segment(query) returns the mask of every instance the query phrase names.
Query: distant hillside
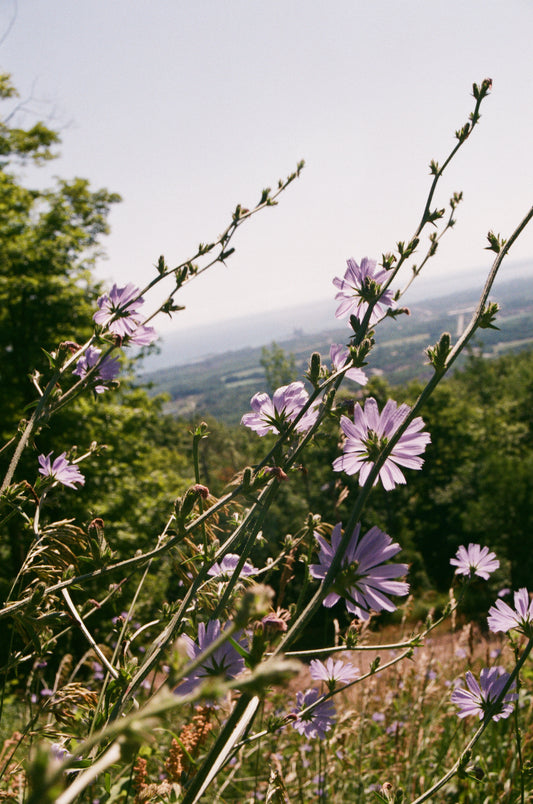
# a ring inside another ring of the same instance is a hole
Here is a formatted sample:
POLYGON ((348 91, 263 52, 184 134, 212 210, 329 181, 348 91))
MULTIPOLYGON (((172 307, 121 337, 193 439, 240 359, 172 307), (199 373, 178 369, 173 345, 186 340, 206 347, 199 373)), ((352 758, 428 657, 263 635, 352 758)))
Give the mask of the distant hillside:
MULTIPOLYGON (((262 344, 225 352, 185 365, 163 368, 143 374, 142 380, 152 383, 154 393, 167 393, 171 398, 166 410, 181 416, 199 416, 208 413, 227 423, 237 423, 248 409, 251 396, 258 391, 266 390, 264 373, 260 363, 261 345, 268 345, 274 340, 287 351, 294 354, 300 375, 305 372, 311 352, 317 351, 329 362, 329 345, 334 342, 345 342, 350 332, 348 325, 330 316, 331 326, 317 333, 298 332, 284 338, 271 328, 262 344)), ((392 384, 404 383, 416 377, 430 377, 431 371, 425 362, 424 348, 436 342, 443 331, 449 331, 454 338, 469 319, 469 312, 477 302, 480 292, 477 288, 461 293, 435 298, 411 306, 411 315, 384 321, 380 326, 376 345, 371 354, 367 371, 369 375, 382 375, 392 384)), ((497 298, 502 309, 497 324, 501 329, 480 331, 476 338, 476 347, 482 343, 483 352, 488 358, 509 350, 533 348, 533 284, 517 280, 499 282, 497 292, 490 298, 497 298)))
MULTIPOLYGON (((284 308, 235 319, 216 322, 208 325, 189 327, 185 326, 185 319, 178 314, 175 319, 175 330, 164 334, 158 343, 159 351, 145 359, 144 370, 149 372, 199 361, 214 355, 247 347, 260 347, 274 340, 278 342, 291 339, 295 333, 315 334, 337 327, 342 329, 343 324, 335 321, 334 314, 337 304, 334 299, 335 290, 332 285, 330 296, 326 300, 284 308)), ((466 294, 479 293, 486 278, 487 269, 477 269, 454 274, 448 277, 435 277, 422 274, 407 292, 403 302, 409 306, 426 304, 426 300, 446 297, 453 291, 456 300, 449 303, 456 306, 465 303, 466 294)), ((495 289, 498 294, 500 284, 516 278, 528 278, 533 282, 533 259, 526 262, 522 261, 506 264, 504 273, 496 281, 495 289)))

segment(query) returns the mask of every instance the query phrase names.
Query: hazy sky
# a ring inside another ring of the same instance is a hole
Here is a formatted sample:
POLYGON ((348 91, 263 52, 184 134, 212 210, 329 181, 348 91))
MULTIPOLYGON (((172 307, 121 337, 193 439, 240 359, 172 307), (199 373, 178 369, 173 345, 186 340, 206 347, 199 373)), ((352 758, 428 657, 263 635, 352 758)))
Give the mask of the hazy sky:
MULTIPOLYGON (((273 210, 267 210, 237 234, 237 255, 201 278, 182 294, 181 327, 334 296, 332 277, 344 274, 346 257, 375 256, 393 249, 397 239, 408 239, 418 222, 429 183, 429 159, 442 160, 453 143, 453 132, 465 122, 473 106, 471 83, 491 76, 495 87, 483 107, 481 124, 443 180, 438 202, 443 206, 455 189, 465 191, 456 226, 429 270, 440 276, 491 264, 484 237, 489 228, 508 235, 532 204, 533 80, 533 2, 529 0, 264 0, 20 0, 0 0, 1 68, 11 73, 23 99, 32 96, 31 107, 62 131, 61 157, 40 173, 47 183, 53 175, 89 177, 95 188, 103 185, 124 196, 111 215, 112 233, 105 243, 109 259, 98 266, 98 276, 119 284, 145 284, 160 253, 173 265, 191 255, 199 242, 218 236, 237 202, 249 207, 258 199, 261 189, 292 171, 299 159, 306 159, 306 169, 273 210)), ((533 227, 511 253, 512 261, 533 257, 533 227)))

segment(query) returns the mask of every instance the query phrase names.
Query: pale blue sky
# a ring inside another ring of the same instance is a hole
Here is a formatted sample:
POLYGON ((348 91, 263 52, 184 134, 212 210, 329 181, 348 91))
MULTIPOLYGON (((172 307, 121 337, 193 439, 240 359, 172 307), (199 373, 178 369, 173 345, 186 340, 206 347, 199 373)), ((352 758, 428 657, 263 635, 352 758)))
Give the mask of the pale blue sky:
MULTIPOLYGON (((444 204, 454 190, 465 190, 457 225, 430 269, 440 276, 490 264, 484 238, 488 228, 508 234, 532 204, 533 80, 533 3, 529 0, 267 0, 19 0, 16 19, 0 50, 2 69, 11 72, 23 98, 33 94, 35 108, 62 129, 61 159, 47 167, 44 175, 82 176, 122 194, 124 201, 111 215, 112 233, 106 244, 109 259, 98 266, 98 274, 112 282, 145 284, 160 253, 172 264, 188 257, 200 241, 210 240, 224 228, 236 203, 252 204, 264 186, 291 172, 302 157, 308 166, 275 209, 264 212, 237 236, 237 253, 227 265, 202 278, 182 295, 181 327, 334 296, 331 278, 344 272, 346 257, 379 256, 410 236, 418 221, 429 182, 427 166, 431 158, 443 159, 453 142, 453 131, 465 122, 472 107, 471 84, 490 75, 494 91, 484 104, 482 124, 444 179, 438 200, 444 204)), ((512 252, 513 261, 533 257, 533 229, 512 252)), ((12 0, 0 0, 0 31, 5 31, 16 7, 12 0)))

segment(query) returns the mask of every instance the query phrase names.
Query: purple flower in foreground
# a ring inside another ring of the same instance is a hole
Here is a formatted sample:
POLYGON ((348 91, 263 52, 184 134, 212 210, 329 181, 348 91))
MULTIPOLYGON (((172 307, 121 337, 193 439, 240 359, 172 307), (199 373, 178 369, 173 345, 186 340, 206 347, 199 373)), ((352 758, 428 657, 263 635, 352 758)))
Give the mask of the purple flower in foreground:
POLYGON ((498 600, 495 605, 489 609, 488 618, 488 625, 490 630, 494 632, 502 631, 507 632, 515 628, 529 638, 533 635, 533 601, 531 601, 527 588, 524 587, 514 593, 514 600, 515 610, 502 600, 498 600))
MULTIPOLYGON (((380 454, 409 414, 410 408, 405 404, 398 406, 395 401, 389 399, 380 414, 375 398, 367 398, 363 409, 359 404, 355 405, 353 422, 345 416, 341 416, 341 427, 346 437, 343 447, 343 454, 333 462, 334 471, 344 471, 350 475, 359 473, 359 485, 363 486, 380 454)), ((406 483, 405 478, 398 465, 412 469, 421 469, 424 460, 419 457, 431 439, 429 433, 420 431, 424 424, 422 417, 416 417, 410 423, 393 448, 380 469, 374 484, 380 479, 385 489, 390 491, 397 484, 406 483)))
MULTIPOLYGON (((341 344, 332 344, 330 347, 330 359, 332 363, 333 370, 336 372, 343 368, 344 368, 349 357, 349 350, 341 344)), ((366 385, 369 379, 361 368, 352 367, 345 373, 345 377, 357 382, 361 385, 366 385)))
POLYGON ((52 463, 51 459, 52 451, 47 455, 39 455, 38 460, 40 466, 39 473, 75 490, 77 484, 84 485, 85 479, 76 465, 68 462, 66 458, 66 452, 61 453, 52 463))
POLYGON ((110 292, 99 297, 97 302, 99 309, 93 316, 94 321, 102 327, 108 327, 110 332, 123 337, 130 336, 139 325, 139 308, 144 304, 144 299, 138 295, 140 290, 132 282, 120 289, 115 283, 110 292))
POLYGON ((333 724, 335 717, 335 707, 333 701, 329 699, 318 704, 313 708, 303 714, 299 714, 312 705, 319 699, 320 695, 317 689, 313 688, 303 692, 297 692, 297 705, 296 718, 292 724, 297 731, 308 738, 323 738, 326 732, 330 730, 333 724))
MULTIPOLYGON (((302 409, 308 403, 309 397, 302 381, 298 381, 279 388, 274 392, 272 399, 265 393, 256 393, 251 400, 252 413, 244 414, 240 422, 254 431, 260 436, 265 436, 268 432, 281 433, 286 424, 294 421, 302 409)), ((311 406, 298 423, 295 428, 297 432, 305 432, 315 423, 318 413, 315 408, 319 403, 317 399, 311 406)))
MULTIPOLYGON (((102 360, 97 370, 92 376, 93 380, 107 383, 115 379, 120 370, 120 363, 118 358, 112 358, 108 356, 102 360)), ((102 353, 99 348, 89 346, 86 351, 77 362, 73 374, 83 378, 99 361, 102 353)), ((102 393, 108 389, 106 385, 99 384, 94 387, 95 393, 102 393)))
MULTIPOLYGON (((391 537, 374 526, 360 539, 360 522, 354 530, 345 552, 340 570, 334 581, 332 588, 323 601, 323 606, 331 607, 342 597, 345 601, 347 610, 363 620, 369 620, 369 610, 382 611, 393 611, 397 608, 386 595, 390 594, 401 596, 408 595, 409 586, 406 582, 390 580, 406 574, 408 568, 406 564, 383 564, 401 550, 400 545, 392 542, 391 537)), ((325 578, 333 559, 337 552, 342 539, 341 523, 337 523, 332 532, 331 545, 320 535, 314 534, 320 546, 319 557, 320 564, 310 564, 309 570, 312 577, 321 579, 325 578)))
POLYGON ((381 285, 386 279, 388 273, 384 270, 376 269, 376 261, 364 257, 359 266, 354 259, 347 259, 347 268, 343 279, 335 276, 333 283, 339 290, 334 299, 342 301, 335 312, 337 318, 353 314, 362 321, 370 304, 375 302, 369 321, 370 327, 375 323, 386 313, 386 309, 394 304, 392 290, 387 290, 381 294, 381 285))
POLYGON ((94 321, 102 327, 107 327, 110 332, 122 338, 128 338, 130 342, 140 345, 147 345, 155 340, 157 336, 154 329, 142 324, 139 309, 144 303, 144 299, 138 296, 139 290, 132 282, 122 288, 118 288, 115 283, 110 292, 102 295, 97 301, 99 309, 93 316, 94 321))
POLYGON ((500 562, 496 557, 495 553, 489 551, 488 547, 484 546, 483 548, 478 544, 470 543, 466 549, 462 544, 458 549, 455 558, 450 559, 450 564, 457 567, 454 574, 471 575, 476 575, 485 580, 487 580, 492 572, 499 568, 500 562))
MULTIPOLYGON (((491 668, 485 668, 481 670, 479 684, 470 671, 467 672, 465 678, 468 689, 460 687, 452 692, 451 699, 460 709, 458 716, 462 718, 471 715, 477 715, 481 720, 484 716, 486 711, 493 706, 510 676, 500 667, 496 666, 491 668)), ((513 709, 513 702, 517 700, 518 696, 516 692, 507 692, 498 705, 492 717, 495 721, 509 717, 513 709)), ((515 688, 514 681, 511 689, 515 688)))
MULTIPOLYGON (((224 576, 226 579, 232 576, 240 559, 239 555, 230 553, 225 555, 220 563, 216 562, 208 571, 208 575, 213 577, 224 576)), ((240 572, 240 577, 247 577, 259 571, 247 559, 243 565, 240 572)))
POLYGON ((347 684, 354 680, 359 674, 359 670, 350 663, 346 663, 340 660, 335 660, 330 656, 325 663, 316 659, 311 660, 309 667, 311 678, 314 680, 321 680, 325 682, 330 690, 333 691, 337 684, 347 684))
POLYGON ((158 336, 156 330, 152 327, 140 324, 128 338, 128 344, 133 344, 139 346, 148 346, 156 340, 158 336))
MULTIPOLYGON (((223 676, 226 680, 237 676, 244 668, 244 659, 230 641, 226 641, 211 654, 205 660, 200 666, 195 669, 191 675, 186 677, 175 691, 179 695, 189 693, 200 683, 201 679, 207 676, 223 676)), ((186 643, 187 654, 191 660, 196 660, 223 632, 219 620, 211 620, 206 624, 200 623, 198 627, 198 638, 196 642, 187 635, 182 636, 186 643)))

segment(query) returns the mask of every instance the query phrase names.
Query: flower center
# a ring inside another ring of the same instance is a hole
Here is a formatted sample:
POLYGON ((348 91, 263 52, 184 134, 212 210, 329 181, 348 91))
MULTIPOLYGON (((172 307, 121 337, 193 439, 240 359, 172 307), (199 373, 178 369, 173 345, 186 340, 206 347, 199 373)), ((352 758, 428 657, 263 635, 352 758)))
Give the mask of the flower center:
POLYGON ((346 596, 346 590, 356 586, 361 579, 366 576, 360 574, 358 570, 359 562, 356 560, 342 567, 337 576, 333 586, 334 591, 341 596, 346 596))
POLYGON ((367 450, 369 460, 375 462, 378 458, 382 450, 387 444, 389 439, 385 437, 380 438, 376 432, 370 429, 368 429, 367 438, 363 441, 367 450))

